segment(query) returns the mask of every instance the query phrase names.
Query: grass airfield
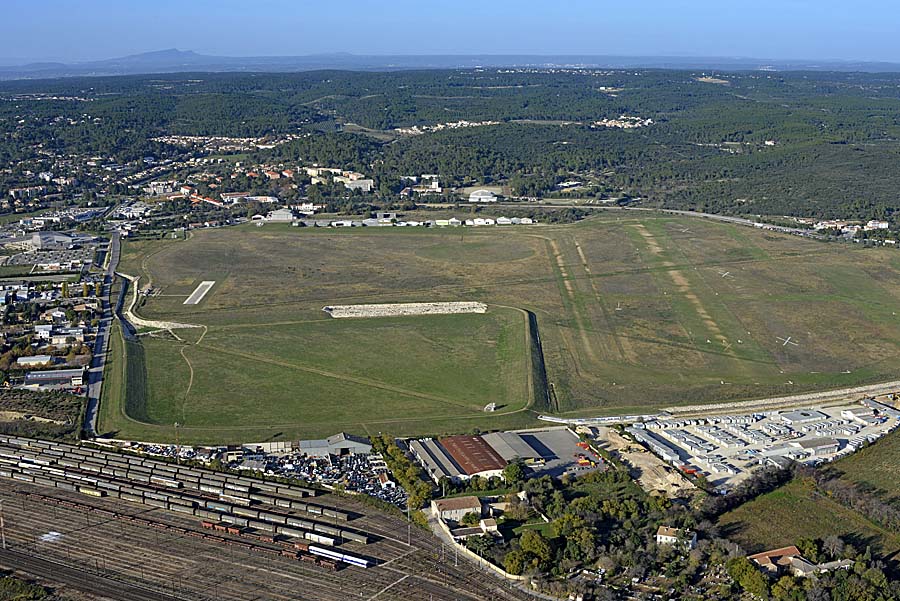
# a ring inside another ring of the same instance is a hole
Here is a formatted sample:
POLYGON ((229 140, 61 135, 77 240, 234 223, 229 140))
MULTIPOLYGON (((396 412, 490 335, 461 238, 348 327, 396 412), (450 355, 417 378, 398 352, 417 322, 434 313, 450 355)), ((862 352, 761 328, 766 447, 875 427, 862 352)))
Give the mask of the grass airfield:
POLYGON ((141 349, 129 355, 130 398, 124 411, 105 411, 102 428, 135 438, 170 438, 176 420, 182 439, 209 442, 325 435, 341 429, 357 432, 430 433, 524 426, 542 411, 571 416, 639 411, 674 405, 758 398, 895 379, 900 349, 900 255, 896 251, 825 243, 698 219, 618 213, 570 225, 515 227, 416 229, 391 228, 307 229, 275 224, 195 231, 188 240, 126 242, 120 270, 151 284, 157 295, 145 298, 137 310, 144 318, 193 323, 206 327, 141 339, 141 349), (320 311, 327 304, 476 300, 489 304, 488 314, 335 320, 320 311), (536 316, 551 395, 533 394, 534 370, 524 309, 536 316), (204 279, 217 282, 198 305, 182 304, 204 279), (490 401, 501 408, 490 415, 481 410, 490 401))

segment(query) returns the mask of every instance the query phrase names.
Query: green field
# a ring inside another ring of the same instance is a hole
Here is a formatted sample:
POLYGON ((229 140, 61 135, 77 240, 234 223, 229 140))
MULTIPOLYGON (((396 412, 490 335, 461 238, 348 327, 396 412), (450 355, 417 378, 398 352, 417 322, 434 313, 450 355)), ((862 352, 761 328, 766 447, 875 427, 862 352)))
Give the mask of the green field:
POLYGON ((896 560, 900 557, 900 534, 887 530, 872 522, 859 513, 846 508, 834 501, 815 492, 812 486, 798 479, 770 493, 761 496, 722 516, 718 523, 723 534, 739 543, 748 552, 753 553, 795 544, 802 538, 824 538, 830 535, 837 535, 860 551, 864 551, 867 546, 871 546, 874 553, 885 558, 896 560))
MULTIPOLYGON (((824 538, 834 533, 861 550, 870 544, 876 553, 893 561, 895 566, 900 565, 900 533, 883 527, 873 522, 860 512, 845 507, 816 491, 812 483, 797 479, 726 514, 718 522, 725 534, 752 552, 793 544, 801 537, 824 538)), ((896 502, 900 497, 900 483, 897 478, 897 466, 900 459, 900 431, 894 431, 864 449, 827 467, 854 483, 889 502, 896 502)))
POLYGON ((843 478, 855 482, 864 489, 872 491, 883 499, 892 503, 900 503, 900 478, 898 474, 900 463, 900 430, 896 430, 882 438, 876 443, 861 450, 835 464, 834 468, 841 472, 843 478))
MULTIPOLYGON (((249 431, 275 436, 326 434, 337 430, 423 433, 510 426, 532 422, 537 411, 571 415, 626 412, 686 403, 747 399, 895 379, 900 352, 900 255, 892 250, 823 243, 699 219, 618 213, 569 225, 512 228, 376 229, 330 230, 273 225, 197 231, 187 240, 126 242, 120 269, 155 289, 137 310, 145 318, 201 324, 206 328, 176 331, 181 340, 143 337, 144 367, 133 367, 127 414, 164 431, 178 420, 184 436, 200 440, 232 440, 249 431), (479 300, 491 307, 486 315, 334 321, 320 310, 327 304, 479 300), (523 308, 535 314, 552 394, 548 408, 542 394, 529 395, 530 354, 523 308), (184 300, 203 279, 218 282, 198 306, 185 306, 184 300), (495 414, 484 414, 480 408, 490 400, 504 406, 495 414)), ((129 434, 138 426, 127 421, 103 425, 129 434)))

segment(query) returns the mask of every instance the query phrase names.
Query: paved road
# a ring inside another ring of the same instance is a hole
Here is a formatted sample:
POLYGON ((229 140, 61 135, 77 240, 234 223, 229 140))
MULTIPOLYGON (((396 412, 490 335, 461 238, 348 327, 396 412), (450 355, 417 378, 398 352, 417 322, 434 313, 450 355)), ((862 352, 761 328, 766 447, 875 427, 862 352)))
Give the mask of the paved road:
POLYGON ((103 287, 101 299, 102 307, 102 315, 94 344, 92 361, 88 373, 88 401, 83 428, 87 436, 97 436, 96 430, 103 375, 109 343, 109 333, 113 318, 113 312, 110 303, 110 293, 120 255, 120 239, 118 231, 112 233, 109 251, 109 258, 104 276, 103 287))
POLYGON ((176 597, 114 580, 101 574, 97 574, 42 558, 11 550, 0 550, 0 564, 47 580, 52 583, 59 583, 95 596, 117 600, 140 601, 178 601, 182 597, 176 597))

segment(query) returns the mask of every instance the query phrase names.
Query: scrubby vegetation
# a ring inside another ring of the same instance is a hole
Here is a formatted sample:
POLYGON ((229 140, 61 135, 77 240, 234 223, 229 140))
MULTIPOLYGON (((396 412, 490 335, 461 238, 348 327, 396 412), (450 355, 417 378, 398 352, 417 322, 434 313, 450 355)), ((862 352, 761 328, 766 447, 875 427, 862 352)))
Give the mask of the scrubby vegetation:
POLYGON ((85 397, 62 392, 40 392, 17 389, 0 389, 0 412, 8 412, 0 417, 0 432, 22 436, 66 440, 76 439, 80 434, 81 425, 86 404, 85 397))

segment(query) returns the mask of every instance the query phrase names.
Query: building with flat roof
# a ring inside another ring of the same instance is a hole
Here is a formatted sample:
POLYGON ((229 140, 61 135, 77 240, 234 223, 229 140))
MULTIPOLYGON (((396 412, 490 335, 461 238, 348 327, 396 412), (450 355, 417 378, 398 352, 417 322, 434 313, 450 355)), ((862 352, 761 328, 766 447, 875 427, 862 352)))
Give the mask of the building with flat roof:
POLYGON ((827 419, 827 415, 820 411, 809 409, 802 409, 800 410, 790 411, 780 414, 780 418, 786 423, 793 425, 808 423, 814 421, 827 419))
POLYGON ((459 435, 442 438, 439 442, 453 460, 468 477, 479 476, 485 477, 500 476, 507 463, 481 436, 473 435, 459 435))
POLYGON ((84 382, 84 368, 77 369, 52 370, 38 371, 33 371, 26 373, 24 383, 25 387, 32 388, 71 386, 83 386, 84 382))

